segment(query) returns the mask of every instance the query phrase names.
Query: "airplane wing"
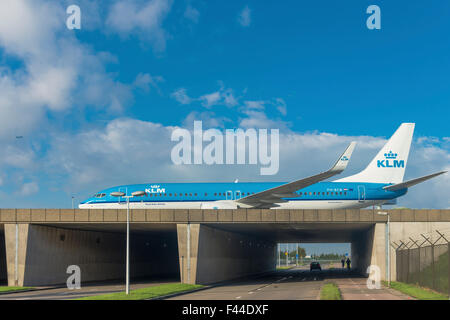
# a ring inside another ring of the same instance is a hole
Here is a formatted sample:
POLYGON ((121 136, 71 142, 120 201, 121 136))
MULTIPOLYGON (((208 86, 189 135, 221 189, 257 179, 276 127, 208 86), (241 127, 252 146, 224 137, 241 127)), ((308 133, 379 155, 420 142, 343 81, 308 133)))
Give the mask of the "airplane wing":
POLYGON ((236 202, 260 208, 278 207, 277 203, 288 202, 284 198, 291 198, 299 196, 294 192, 296 191, 329 178, 340 173, 345 170, 350 159, 352 153, 357 142, 351 142, 343 154, 338 159, 330 170, 302 179, 298 180, 273 188, 236 200, 236 202))
POLYGON ((436 173, 432 174, 418 178, 395 184, 383 187, 383 189, 389 190, 392 191, 408 188, 422 182, 442 174, 448 172, 446 171, 436 173))

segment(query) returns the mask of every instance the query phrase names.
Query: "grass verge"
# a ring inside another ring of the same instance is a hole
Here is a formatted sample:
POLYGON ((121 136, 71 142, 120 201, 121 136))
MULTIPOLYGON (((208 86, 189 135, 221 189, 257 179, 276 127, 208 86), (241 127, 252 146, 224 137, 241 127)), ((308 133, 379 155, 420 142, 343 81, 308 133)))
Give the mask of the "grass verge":
MULTIPOLYGON (((401 292, 405 294, 420 300, 448 300, 448 296, 434 291, 430 289, 421 287, 413 284, 409 284, 400 282, 395 282, 391 281, 391 288, 401 292)), ((383 285, 387 286, 388 285, 386 281, 383 281, 383 285)))
POLYGON ((336 284, 332 283, 326 283, 326 284, 322 286, 320 294, 320 300, 342 300, 340 291, 336 284))
POLYGON ((282 270, 289 269, 293 268, 293 266, 277 266, 276 269, 278 270, 282 270))
POLYGON ((156 298, 162 296, 183 292, 186 292, 203 287, 202 285, 194 285, 188 284, 177 283, 173 284, 166 284, 157 286, 153 286, 134 290, 131 290, 129 295, 127 295, 123 292, 108 294, 85 297, 76 299, 77 300, 142 300, 156 298))
POLYGON ((35 288, 29 287, 16 287, 10 286, 0 286, 0 293, 16 292, 17 291, 30 290, 35 288))

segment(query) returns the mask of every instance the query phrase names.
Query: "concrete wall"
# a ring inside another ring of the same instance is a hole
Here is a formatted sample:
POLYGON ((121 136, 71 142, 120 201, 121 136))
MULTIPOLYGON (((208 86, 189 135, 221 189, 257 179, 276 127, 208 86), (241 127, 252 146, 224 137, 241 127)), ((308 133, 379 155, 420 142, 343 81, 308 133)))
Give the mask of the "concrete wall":
MULTIPOLYGON (((6 224, 5 229, 8 276, 8 285, 32 286, 64 284, 69 276, 66 272, 68 265, 78 265, 81 270, 81 282, 117 279, 125 278, 125 234, 115 233, 84 231, 26 224, 19 224, 18 238, 19 242, 17 276, 15 269, 15 224, 6 224)), ((152 236, 138 235, 130 237, 130 270, 131 277, 140 277, 156 275, 163 276, 176 273, 177 251, 176 236, 174 232, 171 240, 165 240, 166 246, 163 251, 163 244, 160 239, 156 241, 152 236)))
MULTIPOLYGON (((351 245, 352 249, 352 261, 355 268, 364 275, 369 265, 377 265, 380 269, 380 275, 382 280, 387 280, 386 267, 387 269, 386 244, 386 223, 377 223, 366 232, 362 232, 356 236, 351 245)), ((437 240, 438 236, 436 230, 448 235, 450 228, 450 222, 390 222, 390 244, 389 248, 390 260, 390 276, 392 281, 397 281, 396 268, 396 255, 394 243, 400 243, 402 241, 411 245, 410 238, 417 240, 421 244, 424 240, 421 234, 431 237, 431 241, 437 240)))
MULTIPOLYGON (((388 217, 379 215, 376 210, 343 209, 339 210, 295 210, 247 209, 223 210, 178 209, 130 209, 130 218, 132 223, 146 222, 151 223, 199 223, 232 222, 240 223, 245 222, 267 223, 276 222, 300 223, 319 222, 344 222, 348 223, 363 222, 373 223, 386 221, 388 217)), ((0 209, 0 223, 30 223, 37 224, 60 223, 99 223, 104 222, 113 223, 126 221, 126 209, 0 209)), ((390 213, 392 222, 450 222, 450 210, 416 210, 406 209, 404 210, 382 210, 390 213)))
POLYGON ((229 232, 199 224, 177 224, 179 255, 179 261, 181 273, 181 279, 185 283, 210 284, 242 277, 267 271, 274 270, 276 266, 276 244, 274 243, 246 236, 241 234, 229 232))
POLYGON ((2 283, 6 282, 7 278, 6 260, 6 256, 5 239, 3 230, 0 230, 0 283, 2 283))
MULTIPOLYGON (((449 238, 450 226, 450 222, 390 222, 390 237, 391 243, 396 242, 402 241, 406 243, 410 241, 410 237, 415 240, 419 240, 418 243, 422 243, 425 239, 419 234, 424 234, 425 236, 430 237, 430 240, 434 242, 439 237, 435 230, 438 230, 449 238)), ((390 248, 391 266, 391 280, 395 281, 397 279, 396 272, 396 255, 395 248, 391 246, 390 248)), ((411 241, 409 245, 412 245, 411 241)))
POLYGON ((352 262, 352 267, 362 275, 367 276, 367 268, 371 265, 379 266, 381 279, 385 280, 385 269, 386 265, 385 254, 385 223, 377 223, 370 227, 367 231, 359 233, 354 239, 351 244, 352 262))

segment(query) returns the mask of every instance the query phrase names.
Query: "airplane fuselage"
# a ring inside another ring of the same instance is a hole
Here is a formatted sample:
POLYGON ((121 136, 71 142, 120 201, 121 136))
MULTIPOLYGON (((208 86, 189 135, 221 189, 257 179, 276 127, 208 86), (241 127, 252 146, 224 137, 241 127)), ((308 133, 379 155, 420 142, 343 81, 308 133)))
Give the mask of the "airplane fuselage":
MULTIPOLYGON (((128 195, 136 191, 145 191, 145 196, 129 198, 130 208, 189 209, 221 209, 248 208, 252 206, 238 203, 235 200, 285 184, 281 182, 247 182, 243 183, 157 183, 119 186, 103 190, 80 204, 80 208, 92 209, 125 208, 128 200, 124 197, 111 197, 111 192, 123 192, 128 195)), ((384 190, 383 187, 390 184, 377 183, 327 182, 320 182, 295 192, 299 196, 292 198, 284 198, 284 203, 278 203, 274 209, 334 209, 361 208, 381 204, 406 194, 407 189, 392 191, 384 190)))

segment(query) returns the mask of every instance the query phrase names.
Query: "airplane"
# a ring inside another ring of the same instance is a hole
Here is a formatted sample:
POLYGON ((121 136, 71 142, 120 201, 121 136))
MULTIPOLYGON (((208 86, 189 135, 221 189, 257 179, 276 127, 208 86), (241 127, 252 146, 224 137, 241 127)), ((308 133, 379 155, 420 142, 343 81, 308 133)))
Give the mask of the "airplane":
POLYGON ((413 135, 415 123, 402 123, 392 136, 364 170, 354 175, 332 181, 324 181, 344 171, 348 165, 356 143, 352 142, 329 170, 312 176, 287 183, 279 182, 246 182, 212 183, 155 183, 118 186, 102 190, 78 205, 80 209, 114 209, 126 207, 128 200, 130 208, 139 209, 151 208, 168 209, 234 209, 243 208, 278 209, 354 209, 380 205, 388 203, 395 203, 396 199, 406 194, 409 188, 446 172, 442 171, 407 181, 403 181, 413 135))

